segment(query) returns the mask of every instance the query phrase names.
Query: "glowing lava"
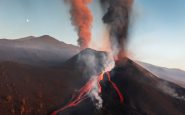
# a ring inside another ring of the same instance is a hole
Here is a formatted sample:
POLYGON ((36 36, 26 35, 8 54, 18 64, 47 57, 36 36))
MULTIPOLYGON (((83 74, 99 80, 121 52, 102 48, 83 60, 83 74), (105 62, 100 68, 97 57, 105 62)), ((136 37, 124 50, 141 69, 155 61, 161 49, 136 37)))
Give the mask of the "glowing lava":
POLYGON ((100 84, 100 80, 101 82, 104 78, 104 75, 107 75, 108 79, 108 80, 116 91, 119 96, 120 100, 120 103, 123 103, 124 99, 122 94, 119 89, 115 83, 111 81, 110 74, 110 72, 102 72, 99 76, 91 78, 79 91, 78 94, 73 95, 73 97, 71 101, 65 106, 53 112, 51 115, 56 115, 60 112, 61 112, 66 109, 72 107, 76 106, 77 105, 84 100, 88 98, 90 93, 93 89, 96 86, 94 85, 98 85, 98 91, 100 95, 102 92, 102 88, 100 84))
POLYGON ((107 72, 106 73, 108 77, 109 82, 110 82, 116 91, 119 96, 120 99, 120 103, 123 103, 124 99, 122 94, 119 89, 115 83, 111 81, 110 74, 111 73, 107 72))

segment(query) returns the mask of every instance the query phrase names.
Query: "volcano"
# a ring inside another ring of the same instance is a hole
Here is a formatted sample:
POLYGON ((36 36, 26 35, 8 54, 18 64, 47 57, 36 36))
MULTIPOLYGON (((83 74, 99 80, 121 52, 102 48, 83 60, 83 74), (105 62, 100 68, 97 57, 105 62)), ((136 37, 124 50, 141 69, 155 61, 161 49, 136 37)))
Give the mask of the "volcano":
POLYGON ((118 94, 108 80, 108 77, 105 73, 104 78, 101 82, 102 90, 103 107, 101 109, 97 109, 93 101, 89 98, 85 100, 79 104, 73 107, 66 109, 59 113, 59 115, 84 115, 84 113, 88 113, 88 115, 165 115, 183 115, 185 112, 185 102, 184 98, 175 97, 172 93, 168 93, 168 91, 163 90, 173 90, 176 92, 172 92, 179 95, 179 97, 183 97, 185 94, 185 89, 179 86, 167 81, 160 79, 142 67, 131 60, 126 58, 116 64, 116 65, 110 73, 112 81, 117 85, 121 92, 124 96, 124 104, 120 103, 120 99, 118 94), (162 88, 166 86, 166 89, 162 88))
MULTIPOLYGON (((22 63, 18 61, 14 61, 8 60, 0 62, 0 113, 3 115, 23 114, 21 115, 45 115, 53 113, 53 111, 65 106, 73 99, 73 95, 79 93, 79 89, 83 87, 90 80, 90 76, 97 74, 98 76, 104 65, 104 60, 108 60, 106 52, 97 51, 90 49, 85 49, 63 63, 59 66, 46 68, 42 66, 37 66, 26 63, 22 63), (92 55, 96 62, 96 63, 89 67, 86 62, 90 61, 92 55)), ((89 96, 75 106, 67 108, 57 113, 60 115, 127 115, 184 115, 185 111, 185 101, 183 97, 185 94, 185 89, 170 82, 160 79, 128 58, 124 58, 119 62, 117 62, 114 68, 109 72, 111 81, 115 83, 124 98, 123 103, 120 103, 120 99, 119 95, 113 86, 109 81, 108 75, 104 73, 104 77, 100 83, 102 90, 100 95, 103 101, 102 108, 97 108, 95 100, 92 100, 89 96)))

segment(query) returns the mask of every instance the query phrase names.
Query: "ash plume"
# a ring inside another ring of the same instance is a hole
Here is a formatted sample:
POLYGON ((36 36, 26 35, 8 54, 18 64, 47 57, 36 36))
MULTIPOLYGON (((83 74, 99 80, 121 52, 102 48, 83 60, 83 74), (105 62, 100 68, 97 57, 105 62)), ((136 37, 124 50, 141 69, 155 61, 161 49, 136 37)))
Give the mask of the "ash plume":
POLYGON ((128 37, 128 33, 129 21, 131 8, 133 1, 134 0, 100 0, 100 2, 104 11, 106 11, 106 12, 102 19, 105 24, 107 24, 110 32, 110 38, 111 46, 115 56, 119 59, 120 58, 124 57, 125 53, 125 48, 124 50, 125 44, 125 43, 128 37))
POLYGON ((93 18, 93 16, 90 10, 87 5, 93 1, 91 0, 69 0, 70 6, 71 6, 70 11, 72 24, 74 25, 76 30, 77 30, 78 34, 79 37, 78 42, 81 48, 82 49, 87 48, 89 44, 89 43, 91 40, 91 30, 93 18))

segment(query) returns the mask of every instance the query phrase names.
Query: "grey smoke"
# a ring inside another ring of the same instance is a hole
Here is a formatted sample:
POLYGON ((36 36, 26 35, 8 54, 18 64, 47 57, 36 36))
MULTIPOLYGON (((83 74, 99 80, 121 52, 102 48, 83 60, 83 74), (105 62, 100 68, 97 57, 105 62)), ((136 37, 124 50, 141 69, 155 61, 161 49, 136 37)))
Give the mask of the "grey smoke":
POLYGON ((183 100, 185 101, 185 96, 183 95, 181 95, 173 88, 166 82, 160 82, 158 86, 158 88, 164 92, 165 93, 173 97, 178 99, 183 100))
POLYGON ((89 77, 100 74, 101 72, 106 70, 107 71, 108 71, 113 68, 115 62, 114 61, 112 54, 109 54, 105 52, 100 51, 98 52, 94 50, 90 49, 86 49, 79 54, 81 55, 78 55, 76 65, 80 68, 84 68, 83 73, 85 77, 89 77), (106 68, 109 67, 109 69, 106 68))
MULTIPOLYGON (((83 75, 86 80, 88 76, 89 78, 87 79, 93 79, 94 77, 98 78, 100 74, 104 71, 109 71, 113 68, 115 64, 113 59, 111 55, 105 52, 98 52, 94 50, 90 49, 84 49, 78 56, 77 62, 76 62, 79 67, 80 70, 80 68, 84 68, 83 71, 83 75)), ((99 96, 98 82, 96 78, 95 81, 93 83, 93 87, 91 91, 90 91, 88 95, 92 100, 95 104, 97 109, 100 109, 102 106, 103 101, 100 95, 99 96)))
POLYGON ((98 81, 96 80, 94 84, 94 88, 92 90, 89 95, 95 104, 97 109, 103 108, 102 107, 103 101, 101 97, 98 92, 98 84, 97 86, 98 81))
POLYGON ((129 23, 131 8, 133 1, 134 0, 100 0, 101 6, 102 4, 103 11, 105 11, 106 12, 102 19, 104 23, 108 25, 110 33, 110 41, 112 45, 112 50, 113 50, 115 54, 113 55, 121 56, 122 53, 124 53, 125 49, 124 49, 126 41, 127 41, 128 35, 129 23))

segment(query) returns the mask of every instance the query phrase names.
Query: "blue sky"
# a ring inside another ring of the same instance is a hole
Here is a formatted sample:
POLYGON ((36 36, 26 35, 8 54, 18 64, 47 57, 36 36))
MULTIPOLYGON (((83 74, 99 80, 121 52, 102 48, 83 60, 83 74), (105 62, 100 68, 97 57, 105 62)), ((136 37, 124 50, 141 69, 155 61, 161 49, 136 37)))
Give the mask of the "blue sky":
MULTIPOLYGON (((179 68, 185 70, 185 5, 185 0, 135 0, 133 14, 131 24, 129 41, 128 48, 130 52, 132 58, 139 60, 157 65, 174 68, 179 68)), ((50 35, 60 40, 70 44, 77 44, 76 40, 78 38, 76 34, 73 26, 71 25, 69 12, 69 5, 64 4, 63 0, 0 0, 0 38, 4 38, 13 39, 32 35, 34 36, 38 36, 46 34, 50 35), (26 21, 28 18, 29 22, 26 21)), ((93 0, 93 2, 90 6, 90 8, 93 12, 94 16, 93 31, 93 39, 99 39, 103 32, 103 27, 101 19, 102 15, 100 5, 98 4, 98 0, 93 0)))
POLYGON ((174 68, 180 68, 185 70, 185 15, 185 1, 183 0, 136 0, 134 7, 132 26, 130 34, 129 50, 131 51, 131 55, 135 58, 139 60, 157 65, 174 68))

